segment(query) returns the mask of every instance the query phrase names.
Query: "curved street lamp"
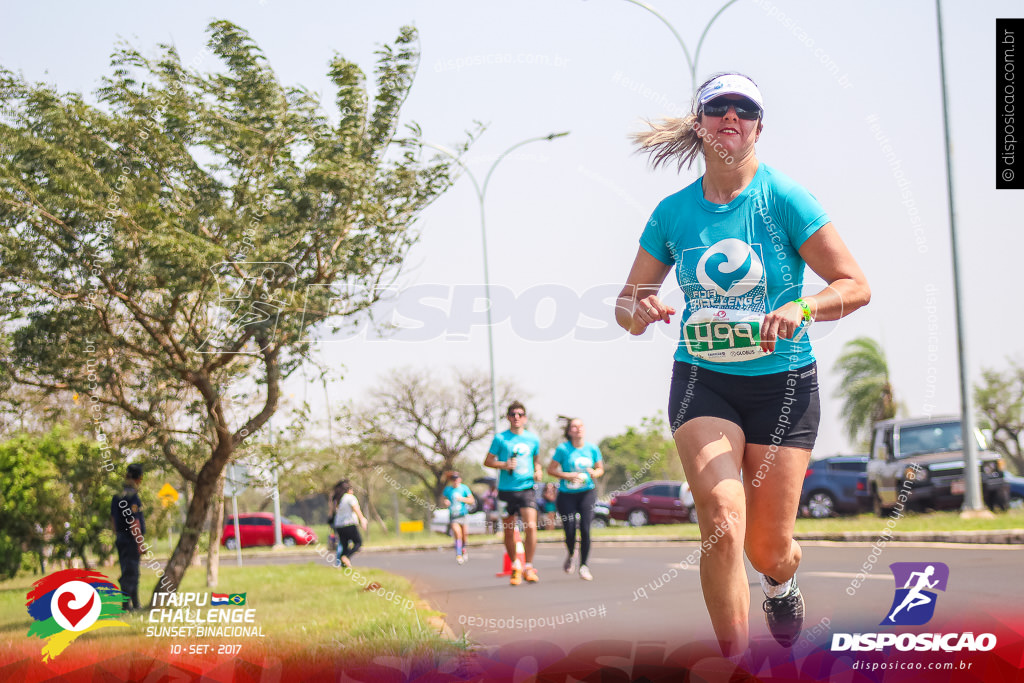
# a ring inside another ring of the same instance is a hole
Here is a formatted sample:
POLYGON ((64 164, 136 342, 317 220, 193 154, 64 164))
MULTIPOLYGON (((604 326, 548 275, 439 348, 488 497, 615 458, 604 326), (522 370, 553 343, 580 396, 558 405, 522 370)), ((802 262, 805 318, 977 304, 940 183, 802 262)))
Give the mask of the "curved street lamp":
POLYGON ((656 16, 661 22, 665 24, 672 33, 683 50, 689 67, 692 87, 696 88, 696 72, 702 45, 711 26, 724 11, 738 0, 729 0, 714 14, 705 27, 700 37, 694 54, 692 58, 683 40, 672 24, 661 14, 651 6, 639 0, 625 0, 646 10, 656 16))
MULTIPOLYGON (((660 13, 650 5, 639 0, 625 0, 646 10, 658 18, 672 33, 684 52, 691 76, 691 91, 696 88, 697 70, 701 48, 711 26, 724 11, 738 0, 729 0, 716 12, 705 26, 698 42, 693 56, 691 57, 689 50, 679 33, 669 21, 660 13)), ((698 154, 698 172, 703 170, 703 159, 698 154)))
POLYGON ((421 141, 420 145, 433 149, 444 154, 454 160, 470 178, 473 183, 479 201, 483 255, 484 281, 485 288, 488 341, 489 363, 494 433, 498 434, 498 410, 496 394, 493 341, 489 271, 487 248, 485 209, 485 197, 490 180, 498 164, 514 150, 529 143, 545 140, 549 141, 569 135, 569 130, 526 139, 513 145, 500 154, 489 169, 481 185, 457 153, 441 145, 421 141))

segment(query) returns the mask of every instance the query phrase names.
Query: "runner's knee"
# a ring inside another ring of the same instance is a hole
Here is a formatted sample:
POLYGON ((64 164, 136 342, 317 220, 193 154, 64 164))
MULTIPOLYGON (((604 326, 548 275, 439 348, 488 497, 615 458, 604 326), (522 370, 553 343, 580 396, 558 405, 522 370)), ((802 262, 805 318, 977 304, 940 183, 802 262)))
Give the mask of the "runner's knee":
POLYGON ((722 498, 714 497, 699 507, 698 516, 701 531, 702 541, 711 541, 726 548, 742 549, 745 530, 745 510, 742 504, 722 498))
POLYGON ((767 574, 776 578, 771 572, 781 565, 790 563, 793 544, 791 537, 770 533, 752 533, 747 536, 745 544, 745 552, 751 564, 757 571, 767 574))

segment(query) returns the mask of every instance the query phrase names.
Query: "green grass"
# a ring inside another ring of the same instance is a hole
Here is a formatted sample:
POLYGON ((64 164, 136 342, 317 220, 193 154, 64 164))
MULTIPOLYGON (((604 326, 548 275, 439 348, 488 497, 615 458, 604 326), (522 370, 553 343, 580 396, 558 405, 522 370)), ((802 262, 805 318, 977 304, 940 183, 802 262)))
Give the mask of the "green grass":
MULTIPOLYGON (((959 511, 940 511, 925 513, 908 513, 895 522, 894 533, 922 531, 936 532, 949 531, 994 530, 1024 529, 1024 509, 1013 509, 1008 511, 996 513, 993 519, 961 519, 959 511)), ((796 534, 810 534, 856 532, 881 532, 886 526, 889 517, 881 518, 869 513, 859 515, 821 519, 799 518, 796 523, 796 534)), ((631 536, 641 540, 645 537, 666 536, 682 539, 699 539, 699 534, 696 524, 660 524, 641 527, 613 526, 602 529, 593 529, 592 534, 595 538, 631 536)))
MULTIPOLYGON (((940 511, 925 513, 908 513, 895 521, 894 532, 904 532, 927 531, 932 532, 1024 529, 1024 509, 1013 509, 1008 511, 996 513, 993 519, 962 519, 958 511, 940 511)), ((798 519, 796 527, 796 533, 837 533, 853 531, 881 532, 887 525, 889 517, 880 517, 867 513, 855 517, 816 519, 798 519)))
MULTIPOLYGON (((376 655, 438 659, 466 652, 466 641, 452 641, 439 634, 439 614, 417 598, 406 579, 376 569, 358 568, 350 574, 319 561, 299 565, 236 567, 223 563, 218 588, 205 587, 205 571, 201 566, 189 569, 180 591, 247 593, 247 607, 255 609, 255 624, 262 626, 263 638, 233 639, 242 643, 243 656, 300 653, 310 661, 335 661, 338 657, 362 658, 376 655), (364 590, 368 582, 377 582, 386 594, 364 590), (395 599, 385 595, 394 590, 395 599)), ((231 638, 184 638, 146 637, 146 611, 124 617, 132 629, 111 628, 88 634, 70 646, 101 658, 130 650, 146 652, 166 658, 172 644, 233 642, 231 638)), ((25 596, 36 576, 23 575, 0 583, 0 647, 10 646, 31 656, 42 648, 42 640, 25 637, 31 621, 26 612, 25 596)), ((147 598, 156 581, 153 573, 143 569, 143 599, 147 598)), ((116 581, 118 568, 100 569, 116 581)))

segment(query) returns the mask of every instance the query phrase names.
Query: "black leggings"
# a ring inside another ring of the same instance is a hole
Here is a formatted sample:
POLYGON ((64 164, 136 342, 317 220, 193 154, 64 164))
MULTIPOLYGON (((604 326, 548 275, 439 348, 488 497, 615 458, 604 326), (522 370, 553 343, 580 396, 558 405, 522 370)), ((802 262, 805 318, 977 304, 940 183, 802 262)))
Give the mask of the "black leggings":
POLYGON ((562 523, 568 552, 571 556, 575 549, 577 523, 575 515, 579 514, 580 545, 580 564, 585 565, 588 559, 590 547, 590 528, 594 513, 594 507, 596 500, 596 489, 591 489, 583 492, 573 493, 559 491, 556 504, 562 523))
POLYGON ((350 557, 359 550, 362 544, 362 539, 357 525, 346 525, 335 529, 338 541, 338 552, 337 556, 339 560, 343 556, 350 557), (348 548, 351 541, 352 547, 348 548))

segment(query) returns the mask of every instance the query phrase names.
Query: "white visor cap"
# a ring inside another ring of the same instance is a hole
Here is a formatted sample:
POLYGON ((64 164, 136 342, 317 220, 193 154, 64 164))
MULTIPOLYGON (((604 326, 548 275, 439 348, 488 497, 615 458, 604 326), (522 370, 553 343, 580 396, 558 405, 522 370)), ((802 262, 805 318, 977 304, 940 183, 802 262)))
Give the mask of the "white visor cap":
POLYGON ((754 102, 763 112, 764 108, 762 95, 757 87, 749 78, 736 74, 727 74, 714 79, 697 92, 697 102, 698 108, 718 96, 730 94, 739 95, 747 98, 754 102))

